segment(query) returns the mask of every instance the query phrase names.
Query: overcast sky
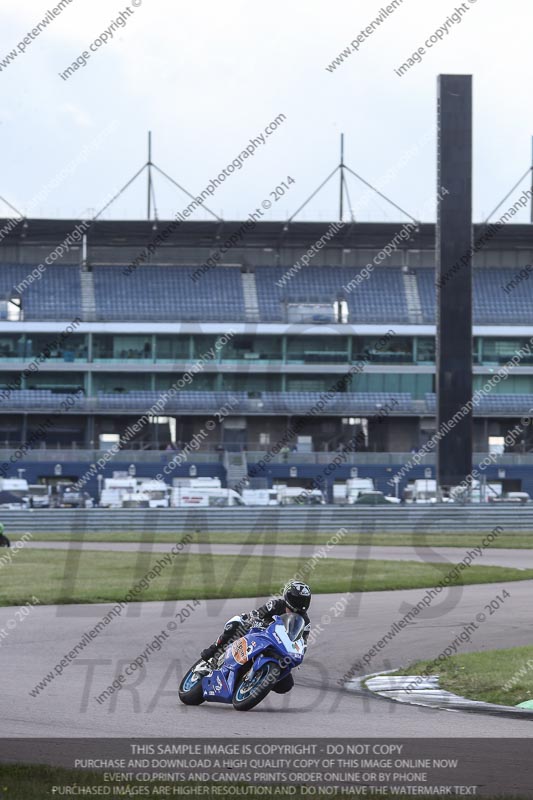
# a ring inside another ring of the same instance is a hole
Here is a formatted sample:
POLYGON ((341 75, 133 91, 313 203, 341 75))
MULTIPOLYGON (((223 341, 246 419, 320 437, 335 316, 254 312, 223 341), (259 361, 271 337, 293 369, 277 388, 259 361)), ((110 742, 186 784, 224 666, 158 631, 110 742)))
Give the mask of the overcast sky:
MULTIPOLYGON (((387 2, 342 0, 272 0, 268 2, 197 0, 130 0, 128 23, 65 82, 59 75, 127 8, 120 0, 74 0, 0 72, 2 164, 0 194, 31 217, 75 217, 92 215, 145 163, 147 129, 153 130, 154 161, 192 193, 200 192, 271 120, 284 113, 287 120, 217 190, 208 205, 225 220, 245 218, 289 175, 296 183, 265 213, 264 220, 289 217, 339 162, 339 133, 346 133, 345 162, 417 218, 435 220, 436 78, 442 72, 474 74, 474 219, 481 220, 496 206, 530 164, 533 127, 531 35, 533 8, 529 1, 465 0, 463 18, 401 78, 394 72, 461 5, 447 0, 406 0, 332 73, 325 68, 378 15, 387 2)), ((3 0, 1 11, 0 63, 45 16, 55 0, 3 0)), ((357 220, 398 221, 402 216, 378 197, 369 201, 363 186, 350 176, 348 189, 357 220)), ((143 175, 103 218, 146 218, 146 183, 143 175)), ((322 191, 298 217, 302 220, 336 220, 338 212, 338 181, 322 191)), ((170 218, 190 201, 160 176, 154 178, 159 218, 170 218)), ((528 221, 528 210, 514 220, 528 221)), ((0 214, 11 214, 0 203, 0 214)), ((207 218, 203 210, 193 218, 207 218)))

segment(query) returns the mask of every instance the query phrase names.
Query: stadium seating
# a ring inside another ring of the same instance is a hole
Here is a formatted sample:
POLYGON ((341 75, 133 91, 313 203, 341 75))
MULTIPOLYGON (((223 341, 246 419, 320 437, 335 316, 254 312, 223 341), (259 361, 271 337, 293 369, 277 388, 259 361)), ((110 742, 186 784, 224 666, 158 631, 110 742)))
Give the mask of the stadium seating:
MULTIPOLYGON (((492 268, 475 269, 473 275, 473 320, 475 324, 528 323, 531 319, 531 309, 533 305, 533 280, 516 281, 514 286, 509 284, 520 270, 492 268)), ((435 274, 433 269, 426 268, 415 270, 424 322, 431 324, 435 322, 436 299, 435 294, 435 274)))
POLYGON ((59 319, 70 320, 81 315, 82 311, 81 300, 81 286, 80 271, 78 265, 54 265, 48 266, 39 279, 29 277, 37 265, 33 264, 16 265, 15 264, 0 264, 0 296, 5 298, 9 296, 21 297, 25 320, 52 320, 59 319), (16 286, 20 286, 20 291, 16 292, 16 286))
POLYGON ((112 266, 96 266, 93 270, 97 318, 105 319, 130 320, 134 319, 211 320, 244 320, 245 312, 240 270, 234 268, 220 267, 205 274, 197 282, 193 282, 190 276, 192 269, 155 266, 142 267, 128 275, 124 275, 124 267, 112 266))
POLYGON ((473 311, 475 321, 479 323, 499 323, 523 321, 530 321, 533 304, 533 280, 527 280, 515 281, 514 286, 509 284, 519 271, 499 268, 474 270, 474 296, 473 311))
MULTIPOLYGON (((220 266, 207 272, 196 281, 190 279, 194 268, 148 265, 124 275, 124 266, 95 265, 93 269, 96 319, 124 321, 155 319, 181 321, 196 320, 243 321, 247 318, 241 273, 238 268, 220 266)), ((265 322, 282 322, 287 320, 286 304, 333 303, 341 298, 347 302, 350 323, 435 323, 435 271, 430 267, 414 269, 420 303, 421 315, 410 316, 401 269, 395 267, 377 268, 349 292, 343 290, 362 270, 338 266, 318 267, 309 265, 283 280, 287 268, 268 266, 255 269, 259 320, 265 322)), ((25 320, 71 319, 83 315, 80 270, 77 265, 54 265, 47 267, 41 278, 27 283, 20 293, 15 290, 30 274, 36 265, 4 263, 0 265, 0 297, 21 296, 25 320)), ((474 270, 473 322, 480 324, 529 323, 533 304, 533 279, 523 279, 510 284, 520 270, 493 267, 474 270)))
POLYGON ((435 272, 433 269, 417 269, 415 273, 417 280, 421 309, 422 309, 422 321, 427 324, 435 324, 436 299, 435 272))
MULTIPOLYGON (((496 414, 520 416, 526 413, 529 409, 533 407, 533 395, 523 394, 488 394, 484 397, 480 397, 474 408, 474 414, 482 416, 489 414, 496 414)), ((433 415, 436 413, 436 394, 426 393, 425 398, 427 413, 433 415)))
MULTIPOLYGON (((336 393, 333 397, 327 397, 325 393, 313 392, 264 392, 253 398, 245 392, 234 392, 182 391, 167 399, 165 409, 171 411, 197 411, 210 415, 213 410, 231 402, 232 408, 243 413, 284 414, 305 414, 314 408, 321 409, 316 413, 331 413, 351 415, 363 414, 378 416, 381 412, 396 414, 418 414, 420 409, 409 393, 365 392, 336 393)), ((129 392, 98 392, 96 398, 76 399, 77 411, 90 410, 145 413, 163 397, 161 392, 136 390, 129 392)), ((474 408, 474 415, 500 414, 519 417, 533 407, 533 395, 491 394, 481 398, 474 408)), ((70 395, 41 389, 31 390, 11 390, 8 398, 2 400, 0 391, 0 402, 16 408, 57 410, 70 395)), ((426 392, 424 400, 424 413, 432 415, 436 414, 436 395, 426 392)))
MULTIPOLYGON (((214 408, 219 408, 230 402, 235 411, 245 413, 305 415, 309 412, 320 414, 330 413, 335 414, 377 416, 381 413, 400 415, 417 415, 421 412, 420 401, 415 401, 410 393, 386 392, 355 392, 337 393, 331 397, 319 392, 264 392, 252 397, 248 393, 240 391, 182 391, 167 399, 165 409, 174 412, 198 412, 212 415, 214 408)), ((161 400, 163 392, 134 390, 130 392, 98 392, 95 398, 76 398, 76 411, 98 411, 144 413, 161 400)), ((4 399, 0 389, 0 404, 18 409, 60 411, 61 403, 72 395, 40 389, 30 390, 12 390, 4 399)), ((533 394, 490 394, 477 401, 473 412, 477 416, 491 415, 520 416, 533 407, 533 394)), ((434 416, 436 412, 436 397, 434 393, 425 393, 423 413, 434 416)))
MULTIPOLYGON (((318 412, 326 410, 333 413, 345 413, 350 415, 361 413, 376 415, 388 406, 391 413, 414 413, 412 396, 407 393, 370 392, 366 393, 337 393, 332 397, 327 397, 325 393, 313 392, 264 392, 253 397, 242 391, 214 392, 189 390, 178 392, 166 400, 165 409, 173 411, 199 411, 206 414, 212 414, 214 409, 231 403, 233 409, 244 412, 271 413, 304 414, 316 407, 318 412)), ((80 399, 76 401, 76 410, 100 410, 145 413, 163 397, 164 392, 135 390, 130 392, 98 392, 95 399, 80 399)), ((8 400, 10 406, 32 409, 58 409, 62 401, 70 395, 46 390, 26 390, 11 390, 8 400)))
POLYGON ((367 280, 362 281, 353 291, 347 292, 342 289, 361 271, 344 267, 319 267, 309 266, 292 275, 284 284, 283 279, 286 269, 279 267, 262 267, 255 272, 260 318, 264 321, 284 321, 284 303, 331 302, 341 299, 347 302, 351 322, 410 322, 402 279, 401 271, 396 268, 374 271, 367 280))

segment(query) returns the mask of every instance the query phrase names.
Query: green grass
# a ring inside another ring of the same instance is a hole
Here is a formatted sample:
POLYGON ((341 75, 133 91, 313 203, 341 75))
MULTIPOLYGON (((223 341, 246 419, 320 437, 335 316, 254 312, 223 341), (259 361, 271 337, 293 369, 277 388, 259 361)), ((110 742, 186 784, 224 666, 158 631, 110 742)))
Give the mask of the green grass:
MULTIPOLYGON (((480 545, 483 534, 463 533, 438 534, 426 533, 407 534, 373 533, 349 533, 338 543, 342 545, 413 546, 453 547, 475 547, 480 545)), ((195 541, 201 543, 252 544, 256 542, 275 542, 281 544, 301 544, 318 545, 326 544, 334 534, 321 534, 313 532, 291 532, 211 533, 199 531, 195 533, 195 541)), ((177 541, 183 534, 135 532, 107 533, 89 531, 83 534, 76 534, 60 532, 40 533, 32 535, 34 541, 71 541, 104 542, 144 542, 169 543, 177 541)), ((529 533, 504 532, 489 546, 495 548, 508 548, 533 549, 533 531, 529 533)), ((20 535, 9 535, 13 542, 19 539, 20 535)))
MULTIPOLYGON (((433 670, 433 674, 440 674, 439 682, 442 688, 461 696, 476 700, 511 706, 533 698, 533 645, 501 650, 495 650, 457 655, 448 658, 439 665, 438 670, 433 670), (531 658, 531 667, 527 664, 531 658)), ((399 675, 420 675, 430 665, 431 661, 419 661, 395 673, 399 675)))
MULTIPOLYGON (((52 794, 52 787, 65 787, 75 785, 86 787, 112 786, 109 782, 104 782, 102 774, 86 771, 72 770, 36 765, 0 765, 0 799, 5 800, 47 800, 52 797, 73 796, 61 794, 52 794)), ((131 787, 132 793, 124 796, 140 796, 149 800, 158 800, 162 797, 188 796, 173 794, 172 788, 194 785, 187 782, 168 783, 160 782, 131 781, 118 784, 122 787, 131 787), (170 794, 154 793, 156 787, 170 787, 170 794), (152 791, 148 794, 137 795, 135 791, 139 786, 152 791)), ((234 796, 246 797, 252 800, 269 796, 262 793, 254 793, 250 791, 251 784, 231 784, 243 788, 243 794, 234 796)), ((309 793, 302 794, 298 786, 296 792, 288 796, 293 800, 308 800, 309 793)), ((335 793, 326 795, 337 800, 348 797, 355 797, 355 794, 346 795, 337 790, 335 793)), ((393 797, 389 794, 372 794, 364 795, 370 800, 393 797)), ((202 786, 222 787, 228 785, 218 783, 208 784, 201 783, 202 786)), ((510 796, 506 795, 506 800, 525 800, 517 795, 510 796)), ((416 795, 422 800, 435 797, 435 795, 416 795)), ((76 795, 80 797, 101 796, 96 794, 76 795)), ((487 800, 491 800, 489 795, 483 795, 487 800)), ((492 800, 498 800, 493 795, 492 800)))
MULTIPOLYGON (((450 565, 404 561, 399 565, 397 561, 375 560, 321 559, 312 570, 309 557, 221 556, 189 554, 185 549, 136 596, 136 600, 154 601, 172 599, 244 597, 260 597, 279 592, 284 583, 307 565, 305 576, 316 593, 341 593, 351 591, 373 591, 420 588, 434 586, 451 570, 450 565)), ((165 554, 32 549, 26 548, 19 551, 11 564, 3 568, 0 575, 0 605, 22 605, 34 595, 44 604, 59 603, 95 603, 121 600, 165 554)), ((460 573, 456 583, 472 584, 533 579, 533 569, 527 570, 482 565, 472 566, 460 573)))

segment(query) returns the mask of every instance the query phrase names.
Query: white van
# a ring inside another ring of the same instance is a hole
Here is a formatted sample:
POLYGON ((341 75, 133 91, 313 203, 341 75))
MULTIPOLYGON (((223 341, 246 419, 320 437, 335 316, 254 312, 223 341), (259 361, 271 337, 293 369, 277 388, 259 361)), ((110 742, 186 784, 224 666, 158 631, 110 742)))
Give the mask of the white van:
POLYGON ((181 486, 171 488, 171 503, 172 507, 215 507, 244 506, 247 504, 243 499, 235 490, 219 488, 201 488, 181 486))

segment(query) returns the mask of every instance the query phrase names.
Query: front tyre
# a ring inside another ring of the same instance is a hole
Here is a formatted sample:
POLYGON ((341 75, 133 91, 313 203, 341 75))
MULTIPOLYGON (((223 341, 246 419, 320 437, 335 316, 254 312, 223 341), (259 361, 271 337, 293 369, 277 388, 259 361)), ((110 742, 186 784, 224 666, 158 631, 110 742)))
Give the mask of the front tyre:
POLYGON ((202 660, 200 660, 194 664, 181 681, 178 694, 181 702, 187 705, 200 705, 205 699, 203 695, 202 682, 203 674, 195 672, 195 668, 200 664, 202 660))
POLYGON ((281 674, 281 668, 276 662, 268 661, 259 670, 254 673, 250 671, 246 674, 235 690, 232 701, 235 709, 243 711, 251 710, 262 701, 278 681, 281 674))

